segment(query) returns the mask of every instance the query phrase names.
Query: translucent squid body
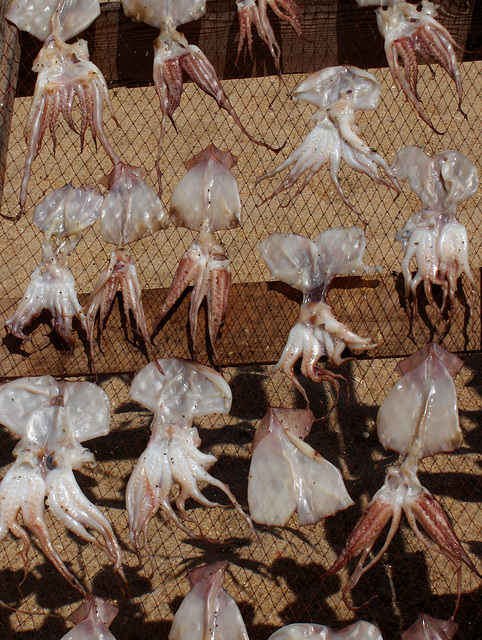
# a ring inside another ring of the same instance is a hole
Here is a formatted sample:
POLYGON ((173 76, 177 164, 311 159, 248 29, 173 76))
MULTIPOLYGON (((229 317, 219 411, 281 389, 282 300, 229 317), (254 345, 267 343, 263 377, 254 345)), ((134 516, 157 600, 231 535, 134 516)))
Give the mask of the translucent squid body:
POLYGON ((380 632, 377 626, 371 623, 364 621, 359 621, 343 629, 335 630, 323 625, 308 623, 297 623, 286 626, 278 630, 270 636, 268 640, 383 640, 380 632))
POLYGON ((280 166, 256 179, 256 184, 289 168, 288 173, 271 195, 263 198, 261 204, 290 188, 307 172, 306 177, 290 200, 300 194, 313 177, 325 164, 329 164, 331 178, 336 189, 345 204, 363 221, 363 216, 348 199, 342 189, 338 179, 341 160, 344 159, 350 167, 356 171, 364 173, 376 182, 391 188, 399 194, 399 187, 386 162, 362 140, 360 128, 356 123, 356 111, 377 108, 380 95, 380 85, 374 76, 367 72, 352 66, 339 66, 324 69, 309 76, 293 93, 293 100, 306 100, 317 107, 318 111, 312 116, 316 126, 307 136, 299 148, 294 151, 280 166), (386 177, 380 176, 379 167, 385 171, 386 177))
POLYGON ((455 565, 457 572, 457 594, 454 616, 459 606, 461 591, 461 572, 463 563, 478 576, 482 577, 461 544, 450 522, 438 501, 419 481, 417 466, 420 460, 442 451, 451 451, 462 444, 462 436, 458 420, 455 389, 453 379, 463 364, 460 359, 436 344, 431 344, 397 365, 402 377, 381 406, 377 418, 378 437, 384 446, 393 449, 402 456, 400 463, 387 469, 384 484, 376 493, 350 535, 339 557, 323 576, 325 578, 346 567, 351 559, 360 556, 356 569, 342 590, 345 603, 347 591, 355 587, 362 575, 377 563, 387 549, 400 524, 403 511, 409 524, 418 539, 429 549, 443 555, 455 565), (369 562, 365 561, 389 521, 390 525, 384 544, 369 562))
POLYGON ((357 0, 358 5, 362 7, 371 5, 379 7, 376 11, 379 30, 385 41, 385 52, 392 76, 396 85, 400 87, 422 120, 437 132, 430 119, 423 108, 417 89, 418 72, 417 53, 428 62, 434 60, 439 63, 455 83, 459 98, 459 110, 462 102, 462 85, 454 49, 457 45, 450 33, 436 19, 437 14, 436 5, 426 0, 417 5, 401 0, 357 0))
POLYGON ((61 640, 115 640, 115 638, 109 630, 110 625, 117 615, 119 610, 117 606, 112 605, 97 597, 90 596, 84 603, 68 616, 67 621, 73 623, 75 627, 65 634, 61 640))
POLYGON ((459 625, 451 619, 447 620, 436 619, 426 614, 422 613, 413 625, 402 634, 402 640, 453 640, 459 625))
POLYGON ((83 231, 95 222, 100 216, 102 197, 92 192, 66 185, 45 197, 35 209, 33 221, 45 235, 42 245, 43 253, 41 262, 31 275, 29 284, 15 312, 6 322, 6 326, 10 333, 21 340, 31 340, 30 336, 24 333, 25 328, 46 309, 52 317, 52 327, 69 349, 73 348, 72 329, 73 318, 77 317, 83 327, 87 330, 86 320, 82 307, 78 301, 74 278, 68 266, 68 256, 80 240, 83 231))
POLYGON ((104 177, 102 183, 109 191, 103 198, 100 214, 102 239, 118 246, 111 254, 109 264, 100 274, 95 287, 84 310, 86 327, 90 346, 92 363, 95 370, 95 345, 94 332, 98 320, 98 343, 118 289, 122 292, 123 305, 126 322, 130 322, 131 312, 135 323, 133 330, 141 336, 149 352, 152 348, 142 300, 142 292, 132 254, 123 246, 148 236, 167 226, 169 220, 156 193, 145 181, 145 173, 143 169, 118 162, 110 174, 104 177))
POLYGON ((334 277, 338 275, 373 273, 380 271, 380 267, 371 267, 364 264, 362 258, 366 247, 364 232, 354 226, 348 229, 338 228, 323 232, 313 240, 294 234, 274 233, 258 244, 258 248, 273 276, 303 292, 303 299, 297 324, 291 329, 283 354, 273 370, 282 370, 307 400, 306 392, 294 372, 294 366, 301 356, 301 373, 316 382, 328 380, 338 389, 338 378, 342 377, 319 366, 320 359, 326 355, 328 364, 339 365, 344 362, 342 355, 345 349, 358 350, 374 349, 377 345, 367 338, 362 338, 336 319, 325 300, 330 285, 334 277))
POLYGON ((238 61, 245 41, 247 42, 248 50, 251 57, 253 56, 252 51, 252 26, 254 25, 259 36, 268 47, 276 65, 278 72, 280 72, 280 60, 281 52, 268 16, 267 8, 270 6, 274 13, 280 18, 289 22, 299 37, 302 35, 301 26, 301 13, 298 6, 294 0, 236 0, 239 24, 239 38, 236 62, 238 61))
POLYGON ((193 569, 188 575, 191 586, 191 590, 183 600, 175 615, 168 640, 221 640, 229 638, 231 640, 249 640, 246 628, 239 609, 235 601, 223 588, 225 572, 229 562, 225 561, 193 569))
POLYGON ((130 542, 138 554, 148 545, 148 525, 159 509, 190 537, 203 537, 184 524, 183 519, 189 520, 185 507, 186 499, 191 498, 210 508, 219 506, 201 493, 198 483, 204 482, 215 486, 225 493, 235 509, 246 519, 251 530, 253 526, 227 485, 213 477, 207 470, 216 462, 215 456, 202 453, 199 449, 201 443, 197 429, 191 425, 194 418, 213 413, 228 413, 231 405, 231 390, 222 376, 209 367, 175 358, 165 358, 142 368, 134 378, 131 388, 131 397, 154 413, 150 442, 136 464, 127 485, 126 502, 129 519, 130 542), (175 501, 179 516, 171 503, 171 490, 177 484, 180 489, 175 501))
POLYGON ((101 72, 89 59, 87 41, 79 40, 73 44, 67 44, 66 40, 72 37, 88 26, 100 13, 99 2, 72 0, 56 0, 48 3, 22 0, 19 4, 14 1, 6 17, 22 28, 31 32, 45 42, 33 65, 33 69, 38 75, 27 124, 28 148, 20 196, 21 213, 24 209, 33 162, 40 151, 45 131, 50 129, 55 153, 56 141, 55 129, 58 117, 61 113, 69 127, 80 135, 82 152, 86 129, 90 129, 95 140, 99 139, 109 157, 115 163, 119 160, 109 141, 103 127, 103 117, 104 103, 110 108, 113 119, 117 123, 109 97, 106 82, 101 72), (72 111, 75 96, 79 100, 81 107, 81 121, 79 130, 74 122, 72 111))
MULTIPOLYGON (((479 183, 475 166, 460 152, 453 150, 444 151, 433 158, 417 147, 406 147, 397 153, 391 167, 394 174, 401 180, 408 180, 411 187, 422 202, 422 209, 410 217, 403 229, 394 236, 401 243, 405 254, 402 266, 407 301, 412 296, 415 305, 417 287, 422 281, 427 300, 439 319, 445 309, 453 309, 459 278, 465 273, 471 285, 471 291, 468 303, 471 307, 476 296, 474 279, 469 264, 467 230, 456 218, 456 208, 474 194, 479 183), (443 296, 441 306, 436 302, 433 291, 433 284, 441 287, 443 296), (416 260, 417 274, 412 278, 411 262, 416 260)), ((412 321, 412 309, 409 305, 409 314, 412 321)))
POLYGON ((174 305, 189 284, 193 282, 189 315, 190 329, 194 352, 196 348, 197 315, 202 302, 205 296, 207 300, 209 337, 215 358, 220 361, 214 345, 227 308, 231 279, 229 260, 223 247, 217 239, 214 232, 221 230, 235 228, 241 224, 241 203, 237 184, 229 169, 234 166, 236 159, 230 153, 217 149, 213 144, 186 163, 188 171, 178 184, 171 198, 170 219, 177 226, 183 226, 199 232, 198 236, 181 260, 173 281, 154 323, 154 330, 174 305))
POLYGON ((97 386, 88 382, 71 382, 57 381, 48 375, 36 378, 21 378, 0 387, 0 422, 21 439, 14 451, 16 460, 0 483, 0 540, 10 531, 23 542, 21 552, 27 573, 29 566, 28 552, 31 542, 25 527, 36 536, 44 553, 69 583, 86 596, 86 590, 67 568, 54 546, 45 518, 46 503, 52 514, 70 530, 86 541, 94 544, 105 553, 118 576, 125 582, 120 548, 111 525, 99 509, 86 498, 76 481, 73 471, 94 464, 94 455, 80 443, 109 433, 110 407, 106 394, 97 386), (17 518, 21 512, 23 519, 23 527, 17 518))
POLYGON ((309 409, 295 409, 269 408, 256 432, 253 444, 248 484, 248 502, 251 516, 255 522, 276 526, 284 526, 295 510, 301 525, 314 524, 322 519, 350 506, 353 502, 347 492, 340 471, 302 440, 310 433, 314 417, 309 409))

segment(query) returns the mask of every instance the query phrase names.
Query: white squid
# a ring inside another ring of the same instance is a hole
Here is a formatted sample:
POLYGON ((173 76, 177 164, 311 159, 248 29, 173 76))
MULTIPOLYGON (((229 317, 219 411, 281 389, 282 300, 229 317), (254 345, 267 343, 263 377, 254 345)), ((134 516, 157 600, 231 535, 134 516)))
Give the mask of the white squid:
POLYGON ((434 618, 422 612, 411 627, 402 633, 402 640, 453 640, 458 628, 460 626, 451 619, 447 620, 442 620, 434 618))
POLYGON ((270 636, 268 640, 383 640, 380 631, 377 626, 371 623, 363 621, 359 621, 342 629, 334 630, 324 625, 308 623, 296 623, 283 627, 270 636))
MULTIPOLYGON (((477 171, 471 161, 458 151, 452 150, 444 151, 432 158, 417 147, 405 147, 397 153, 391 167, 392 172, 401 180, 408 180, 412 189, 421 200, 422 209, 413 215, 395 237, 401 243, 405 255, 401 266, 405 284, 405 297, 409 303, 411 294, 416 313, 416 294, 418 286, 422 281, 427 300, 435 312, 438 321, 446 309, 450 311, 454 307, 459 278, 465 273, 471 285, 468 303, 471 310, 476 297, 475 280, 469 265, 467 230, 456 218, 457 208, 476 192, 478 181, 477 171), (442 304, 438 304, 434 296, 433 284, 442 288, 442 304), (411 264, 414 259, 418 270, 413 278, 411 271, 411 264)), ((413 305, 407 304, 411 323, 414 315, 413 305)))
POLYGON ((225 573, 228 564, 227 560, 193 569, 188 573, 191 586, 191 590, 183 600, 175 615, 169 635, 169 640, 223 640, 248 640, 247 630, 236 602, 223 588, 225 573))
POLYGON ((228 486, 208 473, 208 469, 216 462, 215 456, 198 451, 201 443, 197 429, 191 425, 194 418, 212 413, 228 413, 231 405, 231 390, 222 376, 209 367, 175 358, 166 358, 142 368, 136 375, 131 385, 131 397, 154 413, 151 429, 151 437, 147 447, 136 464, 127 485, 126 494, 126 503, 129 519, 130 542, 137 553, 146 547, 151 558, 148 541, 148 525, 160 508, 183 531, 192 538, 206 537, 196 533, 182 522, 189 519, 185 509, 185 502, 189 497, 208 507, 221 506, 205 498, 197 484, 203 482, 216 486, 224 492, 233 506, 247 522, 252 532, 253 528, 251 520, 245 513, 228 486), (180 490, 175 501, 179 514, 175 511, 171 502, 171 490, 177 484, 180 490))
POLYGON ((343 65, 324 69, 311 75, 299 85, 292 95, 294 101, 302 99, 314 104, 318 109, 311 119, 315 122, 315 128, 308 134, 303 142, 281 165, 257 178, 256 184, 291 167, 287 175, 273 192, 262 199, 261 204, 290 188, 307 172, 307 175, 290 200, 300 194, 313 177, 325 164, 329 164, 331 178, 336 189, 345 204, 363 221, 363 216, 345 195, 339 183, 338 175, 342 158, 354 170, 366 174, 374 181, 393 189, 399 194, 399 187, 397 182, 384 159, 367 145, 360 136, 361 131, 356 122, 356 111, 377 108, 380 95, 380 85, 374 76, 356 67, 343 65), (386 177, 379 174, 379 167, 384 170, 386 177))
POLYGON ((0 540, 10 531, 23 542, 22 554, 27 572, 29 566, 28 551, 30 544, 29 536, 18 520, 18 513, 22 513, 24 526, 36 536, 43 551, 69 583, 86 596, 86 591, 76 577, 68 570, 54 546, 45 519, 46 503, 55 517, 81 538, 98 546, 112 563, 115 573, 125 583, 120 548, 110 523, 94 504, 90 502, 82 492, 72 472, 94 464, 93 454, 80 443, 109 433, 110 407, 106 393, 92 383, 57 381, 48 375, 36 378, 21 378, 0 387, 0 422, 21 439, 14 451, 16 460, 0 484, 0 540), (98 537, 91 534, 88 529, 97 533, 98 537))
POLYGON ((101 196, 85 189, 76 189, 71 185, 67 185, 46 196, 35 209, 33 221, 45 235, 42 245, 42 260, 31 275, 29 284, 13 315, 6 320, 6 327, 11 334, 22 340, 32 340, 24 331, 27 326, 46 309, 50 313, 53 330, 58 334, 69 350, 73 349, 72 324, 75 317, 79 320, 83 328, 87 331, 86 317, 78 300, 74 278, 68 266, 68 256, 80 240, 83 231, 99 219, 102 202, 101 196))
POLYGON ((364 233, 361 229, 353 227, 348 229, 331 229, 320 234, 313 240, 294 234, 274 233, 258 244, 258 248, 273 276, 303 292, 303 299, 297 324, 291 329, 283 354, 273 370, 282 370, 308 401, 306 392, 294 372, 294 366, 301 356, 301 373, 317 383, 328 379, 338 391, 338 380, 341 376, 319 366, 320 359, 326 355, 328 364, 341 365, 344 361, 342 355, 345 348, 356 350, 374 349, 377 345, 367 338, 362 338, 336 319, 325 300, 330 284, 336 275, 350 275, 379 272, 382 268, 365 265, 362 260, 366 245, 364 233))
POLYGON ((347 492, 340 471, 307 444, 303 439, 309 434, 314 417, 309 409, 269 408, 257 430, 253 442, 248 484, 248 502, 252 519, 256 522, 274 526, 284 526, 295 510, 298 514, 300 525, 314 524, 322 519, 354 504, 347 492))

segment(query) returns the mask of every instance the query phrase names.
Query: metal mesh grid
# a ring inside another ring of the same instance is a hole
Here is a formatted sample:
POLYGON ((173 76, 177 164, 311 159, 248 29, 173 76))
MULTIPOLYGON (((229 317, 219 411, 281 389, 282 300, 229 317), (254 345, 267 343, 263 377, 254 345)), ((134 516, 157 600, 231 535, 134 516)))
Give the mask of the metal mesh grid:
MULTIPOLYGON (((88 443, 99 463, 95 472, 78 475, 81 488, 107 515, 121 540, 132 599, 122 602, 118 586, 102 555, 51 521, 56 546, 98 596, 123 604, 111 630, 117 638, 167 638, 173 615, 188 587, 186 571, 196 565, 225 558, 231 561, 225 587, 240 606, 251 639, 266 638, 280 625, 304 620, 340 627, 355 618, 341 602, 340 590, 346 576, 334 576, 321 585, 318 577, 333 561, 371 496, 382 484, 385 467, 395 458, 380 448, 374 427, 377 409, 396 379, 393 357, 412 352, 435 336, 428 320, 415 323, 414 342, 407 341, 407 322, 400 310, 400 246, 392 239, 418 205, 407 185, 395 203, 387 190, 350 171, 342 170, 343 188, 350 198, 361 204, 368 222, 366 263, 384 265, 387 275, 361 289, 336 285, 328 298, 339 318, 361 335, 369 335, 383 345, 378 357, 345 364, 340 371, 348 378, 338 405, 325 423, 316 423, 308 442, 341 469, 356 506, 312 527, 299 527, 295 516, 286 528, 262 529, 259 542, 252 540, 246 527, 230 510, 207 511, 193 504, 190 512, 208 535, 215 532, 230 543, 222 546, 190 541, 159 515, 151 524, 151 543, 158 569, 150 582, 136 569, 137 561, 129 548, 123 490, 133 466, 146 444, 151 416, 129 400, 128 391, 133 372, 147 360, 119 331, 114 343, 104 342, 106 354, 99 382, 112 400, 113 425, 110 436, 88 443)), ((237 27, 234 2, 208 1, 208 16, 185 31, 215 65, 231 102, 249 132, 275 146, 287 143, 278 156, 251 144, 234 126, 231 119, 194 85, 188 82, 175 119, 177 132, 168 124, 163 150, 164 206, 184 171, 183 162, 211 142, 239 157, 233 172, 240 188, 245 220, 242 228, 221 233, 236 284, 263 282, 270 277, 256 250, 256 243, 272 231, 295 232, 311 237, 330 227, 357 223, 335 193, 325 169, 316 174, 304 192, 286 208, 281 196, 257 208, 260 192, 254 189, 254 179, 281 162, 311 129, 309 106, 290 102, 291 93, 306 74, 329 64, 348 63, 370 68, 382 85, 381 104, 375 113, 361 114, 358 121, 366 141, 390 162, 400 147, 416 144, 430 154, 456 147, 480 168, 481 20, 479 5, 447 2, 441 18, 465 51, 460 53, 466 120, 457 110, 456 92, 441 69, 420 66, 419 89, 427 111, 448 133, 439 137, 420 122, 395 88, 385 64, 373 10, 360 10, 350 1, 299 2, 303 12, 304 42, 273 16, 274 31, 282 45, 283 78, 280 84, 266 47, 255 37, 254 56, 234 65, 237 27)), ((126 20, 116 2, 107 2, 101 17, 85 34, 93 60, 105 73, 120 128, 106 115, 107 133, 124 161, 147 168, 151 185, 155 185, 154 163, 159 127, 158 99, 146 73, 152 63, 151 44, 157 32, 126 20)), ((466 444, 459 451, 424 461, 420 476, 422 483, 440 499, 469 553, 480 557, 480 385, 480 299, 469 322, 459 309, 442 344, 449 349, 467 352, 466 365, 456 381, 466 444)), ((408 527, 403 525, 380 563, 363 578, 352 597, 359 604, 375 593, 380 597, 359 612, 358 617, 378 622, 385 639, 395 638, 423 611, 446 619, 454 606, 455 578, 449 562, 422 549, 408 527)), ((82 156, 75 135, 60 121, 55 159, 48 134, 32 171, 26 215, 15 224, 4 220, 0 286, 3 318, 11 315, 40 257, 41 239, 31 223, 34 205, 48 192, 65 184, 97 183, 111 167, 101 148, 97 152, 89 136, 82 156)), ((303 406, 303 400, 279 374, 271 375, 269 367, 253 364, 253 355, 246 351, 245 366, 224 370, 235 396, 230 416, 200 422, 202 449, 219 457, 213 474, 227 482, 244 506, 252 434, 268 406, 303 406)), ((16 542, 7 537, 2 543, 5 561, 0 569, 0 598, 25 613, 0 609, 7 638, 60 638, 67 628, 63 620, 78 603, 78 594, 65 585, 39 551, 32 552, 32 566, 24 583, 17 589, 24 573, 16 542)), ((84 374, 85 346, 81 333, 73 355, 62 351, 51 339, 47 317, 32 325, 33 344, 22 348, 5 336, 0 354, 0 374, 9 377, 29 373, 84 374)), ((188 229, 169 229, 131 246, 144 292, 147 316, 154 318, 161 300, 147 295, 148 291, 169 286, 180 258, 195 237, 188 229)), ((29 71, 38 44, 22 33, 22 59, 10 129, 1 212, 15 216, 26 148, 22 137, 35 77, 29 71)), ((89 293, 110 252, 95 227, 87 232, 69 260, 80 294, 89 293)), ((266 355, 255 362, 273 363, 280 353, 267 350, 275 335, 287 336, 297 304, 296 296, 282 288, 287 314, 264 318, 262 308, 254 309, 254 324, 264 322, 259 342, 267 345, 266 355)), ((482 613, 477 597, 478 580, 464 569, 462 605, 458 615, 460 637, 477 639, 482 613)), ((184 308, 180 305, 158 332, 158 352, 189 357, 184 308), (185 328, 181 336, 170 328, 176 320, 185 328)), ((481 201, 479 193, 462 208, 459 217, 469 232, 472 267, 479 274, 481 201)), ((304 381, 315 416, 322 417, 333 404, 331 389, 304 381)), ((3 468, 12 462, 13 439, 2 430, 3 468)), ((247 333, 242 316, 225 319, 234 336, 247 333)), ((261 190, 275 188, 275 180, 262 183, 261 190)), ((229 344, 222 343, 225 357, 229 363, 229 344)))

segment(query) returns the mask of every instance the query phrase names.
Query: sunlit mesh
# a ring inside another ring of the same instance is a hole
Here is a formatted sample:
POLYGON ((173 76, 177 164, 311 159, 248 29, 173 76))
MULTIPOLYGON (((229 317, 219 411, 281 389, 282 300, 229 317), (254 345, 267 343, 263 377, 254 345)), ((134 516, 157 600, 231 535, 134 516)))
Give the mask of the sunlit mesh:
MULTIPOLYGON (((410 336, 401 269, 402 249, 393 238, 420 204, 405 182, 399 197, 342 164, 340 179, 345 195, 361 209, 368 223, 365 262, 384 266, 382 276, 336 280, 327 298, 337 318, 380 344, 375 354, 347 362, 338 370, 345 378, 337 404, 333 386, 302 380, 317 419, 307 441, 341 470, 355 506, 310 527, 300 527, 295 515, 285 528, 259 527, 259 540, 254 540, 244 520, 230 508, 208 510, 190 501, 189 513, 206 535, 219 537, 226 545, 190 539, 160 514, 148 526, 155 571, 151 579, 139 566, 129 543, 124 491, 133 466, 147 444, 151 414, 128 398, 133 374, 147 362, 146 351, 120 312, 119 295, 106 326, 97 363, 98 382, 110 398, 112 409, 111 435, 86 443, 97 459, 97 469, 76 474, 81 488, 111 521, 121 543, 131 597, 125 600, 104 554, 76 537, 48 515, 55 546, 71 569, 95 594, 122 607, 111 629, 117 639, 167 638, 174 614, 189 589, 187 570, 205 563, 229 560, 225 587, 238 603, 252 640, 266 639, 277 627, 296 622, 314 622, 340 628, 358 618, 377 622, 386 640, 395 639, 423 612, 446 620, 453 610, 457 585, 454 568, 446 558, 424 548, 404 521, 380 562, 364 576, 351 596, 356 606, 378 596, 357 612, 348 611, 340 596, 348 574, 344 571, 321 583, 320 576, 334 561, 366 505, 383 482, 386 468, 397 456, 382 449, 374 429, 377 409, 399 376, 393 372, 397 361, 433 339, 461 354, 466 364, 456 380, 464 444, 459 450, 424 460, 419 479, 441 502, 471 558, 481 570, 480 469, 481 324, 479 295, 470 315, 462 293, 452 313, 437 327, 423 294, 419 296, 419 313, 410 336)), ((361 135, 389 164, 400 147, 417 144, 432 156, 446 149, 459 149, 481 170, 482 12, 476 1, 445 0, 439 18, 458 42, 465 116, 457 110, 458 98, 452 81, 438 65, 420 64, 418 86, 424 108, 444 136, 432 132, 418 117, 391 80, 373 8, 359 9, 354 0, 298 0, 303 14, 303 40, 271 13, 274 32, 281 46, 283 75, 280 80, 267 47, 254 35, 252 61, 245 50, 235 65, 238 31, 235 0, 209 0, 206 17, 182 29, 189 41, 202 49, 214 65, 233 106, 250 135, 282 150, 276 154, 250 142, 224 110, 186 78, 181 105, 167 125, 161 156, 164 208, 185 169, 183 163, 212 142, 239 158, 232 171, 240 188, 244 220, 242 228, 218 233, 231 261, 233 283, 228 311, 217 344, 224 373, 234 393, 231 414, 196 421, 204 450, 219 457, 212 474, 227 483, 245 509, 252 436, 268 406, 304 406, 304 400, 280 372, 271 374, 298 313, 302 295, 282 283, 272 281, 255 245, 273 231, 313 236, 329 228, 359 223, 334 190, 327 167, 323 167, 295 200, 286 192, 259 206, 286 174, 253 185, 257 177, 279 165, 312 129, 313 106, 290 101, 293 90, 309 73, 330 65, 347 63, 371 70, 382 85, 378 110, 358 113, 361 135)), ((105 109, 106 134, 124 161, 147 169, 149 183, 157 190, 155 165, 161 113, 152 80, 152 45, 157 30, 127 20, 118 1, 104 1, 102 15, 84 34, 93 60, 105 74, 119 128, 105 109)), ((41 256, 41 235, 32 223, 34 207, 45 195, 67 183, 96 185, 112 166, 100 144, 97 150, 88 131, 82 155, 78 136, 59 118, 55 158, 49 133, 33 166, 25 215, 16 222, 2 219, 0 299, 3 322, 12 315, 41 256)), ((68 628, 65 619, 80 603, 80 596, 57 573, 33 541, 26 580, 17 541, 8 535, 1 543, 0 599, 18 611, 1 608, 4 638, 61 638, 68 628)), ((41 45, 28 35, 6 26, 1 83, 0 144, 3 216, 16 216, 27 146, 23 136, 35 80, 31 65, 41 45)), ((47 313, 27 327, 33 341, 21 344, 3 329, 0 350, 1 379, 43 374, 94 380, 86 337, 80 325, 74 322, 75 349, 67 353, 52 332, 47 313)), ((184 228, 169 228, 129 246, 140 278, 150 328, 181 258, 197 235, 184 228)), ((101 240, 98 224, 88 230, 68 259, 83 304, 115 247, 101 240)), ((189 297, 185 294, 154 335, 156 354, 191 358, 187 321, 189 297)), ((461 604, 457 617, 460 639, 477 640, 482 626, 479 579, 463 567, 461 604)), ((468 229, 471 265, 480 295, 481 191, 459 209, 459 219, 468 229)), ((204 308, 198 325, 198 360, 210 364, 204 308)), ((14 439, 3 428, 0 437, 4 473, 13 461, 14 439)), ((227 503, 221 492, 208 486, 204 492, 211 499, 227 503)), ((470 286, 464 275, 462 282, 466 296, 470 286)))

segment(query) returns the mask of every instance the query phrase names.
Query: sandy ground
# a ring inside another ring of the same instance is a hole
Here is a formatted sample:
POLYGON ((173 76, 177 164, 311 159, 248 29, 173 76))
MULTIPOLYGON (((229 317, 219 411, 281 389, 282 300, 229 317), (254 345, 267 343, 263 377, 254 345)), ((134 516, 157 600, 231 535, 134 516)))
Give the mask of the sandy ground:
MULTIPOLYGON (((121 542, 131 598, 124 600, 103 554, 51 521, 55 544, 76 575, 98 595, 122 607, 111 629, 117 639, 167 638, 173 616, 188 588, 187 571, 197 565, 224 559, 230 561, 225 587, 238 603, 252 640, 263 640, 283 624, 312 621, 339 627, 359 617, 377 622, 386 640, 396 640, 421 611, 446 619, 453 611, 456 580, 453 567, 445 558, 423 548, 405 522, 379 564, 362 579, 352 598, 359 605, 376 594, 377 598, 358 612, 348 611, 340 597, 347 575, 342 573, 322 584, 318 577, 332 563, 364 507, 382 483, 385 468, 396 456, 381 449, 376 436, 375 420, 378 407, 397 378, 394 358, 350 362, 341 369, 346 378, 338 405, 327 420, 316 422, 308 442, 341 469, 355 506, 312 527, 300 527, 295 515, 285 528, 259 528, 259 540, 253 539, 242 519, 230 509, 207 510, 190 503, 190 514, 207 535, 217 535, 226 545, 190 540, 160 515, 149 525, 156 572, 149 580, 129 547, 123 492, 131 470, 147 441, 151 416, 129 400, 130 375, 108 377, 99 381, 112 402, 112 434, 87 444, 99 461, 95 471, 77 474, 83 490, 109 517, 121 542)), ((164 186, 163 203, 167 207, 173 189, 184 172, 183 161, 212 142, 239 157, 233 173, 238 182, 245 214, 242 228, 222 233, 236 282, 259 282, 270 277, 254 246, 273 230, 312 236, 327 228, 357 223, 336 195, 325 168, 315 176, 306 190, 286 208, 278 197, 260 207, 254 179, 286 158, 311 128, 311 106, 288 99, 304 75, 284 76, 280 87, 277 76, 224 82, 224 87, 248 131, 273 145, 287 144, 278 156, 250 143, 196 86, 187 83, 176 121, 177 133, 169 123, 163 151, 164 186)), ((398 149, 415 143, 431 154, 455 147, 470 157, 480 171, 481 64, 467 63, 461 66, 466 119, 457 110, 457 96, 442 71, 421 67, 420 92, 436 124, 448 131, 443 137, 433 134, 418 120, 394 86, 386 69, 372 70, 381 84, 381 105, 374 113, 360 114, 359 123, 366 141, 390 162, 398 149)), ((29 189, 27 215, 15 224, 2 220, 0 298, 12 300, 4 315, 11 313, 40 257, 41 238, 31 221, 34 208, 43 195, 65 184, 97 183, 110 168, 101 148, 96 154, 90 138, 82 156, 78 152, 78 139, 60 122, 58 129, 58 148, 54 159, 48 134, 34 167, 29 189)), ((456 452, 427 459, 422 464, 420 479, 442 503, 464 545, 481 570, 480 478, 481 472, 480 355, 465 355, 466 365, 456 380, 465 445, 456 452)), ((201 448, 220 458, 212 473, 228 483, 244 507, 252 436, 268 406, 303 406, 303 400, 279 374, 272 375, 266 366, 225 370, 234 393, 231 415, 200 421, 201 448)), ((78 594, 67 586, 33 544, 29 571, 22 585, 23 565, 16 542, 8 535, 3 542, 3 560, 0 569, 0 598, 20 611, 0 609, 5 639, 60 638, 67 628, 65 618, 80 602, 78 594)), ((361 206, 368 221, 366 262, 383 265, 388 272, 400 271, 401 250, 392 239, 418 204, 407 185, 395 203, 386 188, 343 168, 342 183, 347 195, 361 206)), ((113 89, 110 94, 120 128, 106 115, 107 134, 126 161, 146 168, 151 185, 155 184, 154 162, 158 129, 157 97, 152 87, 113 89)), ((172 228, 132 245, 143 289, 168 286, 181 256, 195 237, 190 230, 172 228)), ((15 214, 26 149, 23 133, 31 98, 16 100, 2 213, 15 214)), ((69 262, 80 292, 89 292, 110 251, 95 226, 87 232, 69 262)), ((482 620, 477 578, 463 568, 459 637, 468 640, 479 639, 482 620)), ((479 279, 482 236, 480 229, 481 202, 479 193, 460 209, 460 219, 468 228, 472 266, 479 279)), ((315 415, 320 419, 334 403, 330 388, 305 382, 315 415)), ((13 460, 14 439, 2 430, 2 462, 6 470, 13 460)), ((225 503, 223 496, 207 488, 206 494, 225 503)), ((481 337, 473 331, 468 329, 478 346, 481 337)), ((274 189, 276 178, 260 189, 274 189)), ((2 358, 10 357, 4 344, 2 358)))

